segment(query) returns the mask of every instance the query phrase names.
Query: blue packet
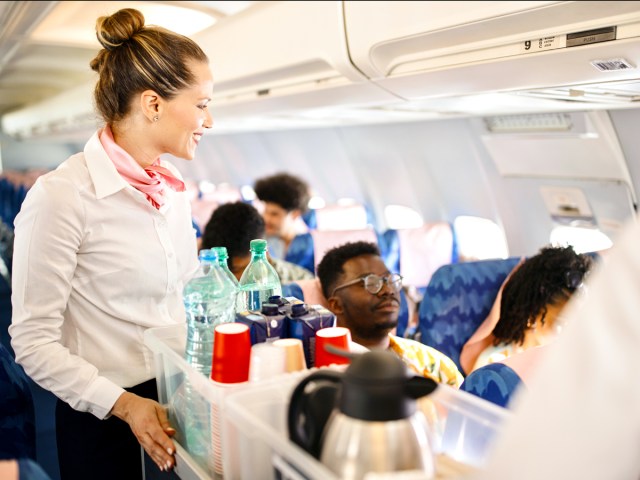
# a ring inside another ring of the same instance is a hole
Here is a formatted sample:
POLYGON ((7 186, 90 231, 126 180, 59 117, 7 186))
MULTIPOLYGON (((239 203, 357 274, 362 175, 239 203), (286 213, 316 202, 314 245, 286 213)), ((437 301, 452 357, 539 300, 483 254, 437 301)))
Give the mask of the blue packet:
POLYGON ((302 341, 306 361, 308 368, 312 368, 315 364, 315 336, 317 331, 323 328, 331 327, 335 326, 336 318, 334 314, 320 305, 308 305, 304 303, 291 303, 287 317, 289 338, 296 338, 302 341))
POLYGON ((279 312, 277 304, 263 303, 261 311, 247 311, 236 314, 236 322, 244 324, 248 326, 250 332, 251 344, 254 345, 258 343, 275 341, 281 338, 287 338, 287 317, 279 312))

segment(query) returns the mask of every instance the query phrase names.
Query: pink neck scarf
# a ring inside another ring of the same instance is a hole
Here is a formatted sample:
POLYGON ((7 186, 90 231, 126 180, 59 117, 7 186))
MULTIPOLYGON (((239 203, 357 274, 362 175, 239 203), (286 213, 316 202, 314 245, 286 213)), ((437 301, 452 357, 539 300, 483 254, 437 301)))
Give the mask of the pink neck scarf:
POLYGON ((150 166, 143 168, 123 149, 115 143, 110 127, 106 126, 99 135, 100 140, 108 156, 115 166, 119 174, 132 186, 146 195, 147 198, 156 209, 160 209, 166 202, 165 195, 165 190, 167 186, 176 191, 181 192, 185 191, 185 186, 183 182, 177 178, 167 169, 161 166, 159 158, 150 166))

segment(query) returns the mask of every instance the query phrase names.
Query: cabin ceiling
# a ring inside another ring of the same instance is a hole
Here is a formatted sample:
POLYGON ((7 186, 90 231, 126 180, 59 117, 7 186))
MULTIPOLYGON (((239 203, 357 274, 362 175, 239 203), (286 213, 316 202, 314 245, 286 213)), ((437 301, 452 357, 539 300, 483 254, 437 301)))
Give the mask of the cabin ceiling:
MULTIPOLYGON (((139 8, 143 11, 158 5, 162 8, 187 9, 208 14, 212 23, 238 13, 255 3, 250 1, 167 1, 124 2, 46 1, 0 1, 0 115, 36 103, 56 94, 89 81, 95 73, 89 69, 89 63, 99 49, 94 30, 96 18, 126 7, 139 8)), ((149 14, 145 13, 148 23, 152 23, 149 14)))
MULTIPOLYGON (((96 18, 126 7, 140 8, 145 14, 148 23, 164 23, 152 21, 153 8, 180 9, 184 14, 197 12, 215 23, 257 5, 269 2, 233 1, 158 1, 130 2, 40 1, 0 1, 0 116, 41 102, 58 94, 89 83, 95 74, 89 69, 89 63, 99 50, 94 30, 96 18)), ((456 117, 601 109, 640 108, 640 80, 626 80, 578 85, 505 91, 500 89, 489 91, 477 86, 477 92, 454 96, 440 95, 429 98, 418 98, 351 107, 339 104, 322 104, 320 108, 301 107, 289 112, 268 112, 258 115, 234 118, 226 125, 223 110, 213 103, 220 113, 215 134, 229 131, 289 128, 367 123, 379 123, 456 117)), ((192 27, 201 18, 192 18, 187 24, 192 27)), ((196 33, 184 31, 188 35, 196 33)))

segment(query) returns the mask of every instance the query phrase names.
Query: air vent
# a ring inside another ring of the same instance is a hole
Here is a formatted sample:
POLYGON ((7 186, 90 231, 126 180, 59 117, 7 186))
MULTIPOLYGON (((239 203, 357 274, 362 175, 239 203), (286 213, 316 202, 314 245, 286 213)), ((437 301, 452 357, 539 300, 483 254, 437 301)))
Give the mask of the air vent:
POLYGON ((487 117, 484 119, 486 127, 490 132, 497 133, 514 133, 537 132, 546 132, 569 131, 573 125, 572 118, 570 115, 561 113, 545 113, 543 114, 510 115, 487 117))

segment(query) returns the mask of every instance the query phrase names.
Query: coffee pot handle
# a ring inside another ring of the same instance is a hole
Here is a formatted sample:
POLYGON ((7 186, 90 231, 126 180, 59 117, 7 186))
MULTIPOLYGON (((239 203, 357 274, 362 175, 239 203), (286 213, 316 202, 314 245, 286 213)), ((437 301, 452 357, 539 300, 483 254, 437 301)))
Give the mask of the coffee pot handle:
POLYGON ((329 417, 336 404, 343 373, 335 371, 328 370, 315 372, 303 379, 295 388, 292 393, 288 413, 288 429, 290 439, 316 458, 320 458, 322 433, 329 417), (313 388, 308 390, 307 386, 313 383, 313 388))

